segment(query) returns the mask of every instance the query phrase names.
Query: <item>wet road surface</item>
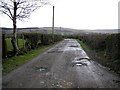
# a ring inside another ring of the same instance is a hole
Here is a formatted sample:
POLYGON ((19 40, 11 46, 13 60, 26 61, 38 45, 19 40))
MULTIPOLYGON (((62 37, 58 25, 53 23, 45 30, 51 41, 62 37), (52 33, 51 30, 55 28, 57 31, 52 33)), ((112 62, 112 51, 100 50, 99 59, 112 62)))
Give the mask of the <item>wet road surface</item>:
POLYGON ((96 62, 95 62, 90 59, 77 41, 73 39, 66 39, 54 47, 42 54, 25 64, 13 71, 7 75, 3 77, 3 88, 115 88, 120 87, 119 83, 116 82, 119 81, 120 81, 120 79, 117 75, 112 72, 108 71, 107 69, 96 62))

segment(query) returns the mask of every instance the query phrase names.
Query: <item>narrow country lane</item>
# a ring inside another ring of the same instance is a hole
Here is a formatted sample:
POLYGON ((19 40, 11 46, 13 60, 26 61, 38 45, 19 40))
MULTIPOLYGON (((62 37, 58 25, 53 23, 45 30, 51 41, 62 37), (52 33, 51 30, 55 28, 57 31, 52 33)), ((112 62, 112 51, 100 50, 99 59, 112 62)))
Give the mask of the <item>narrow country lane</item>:
POLYGON ((66 39, 54 47, 25 64, 13 71, 7 75, 3 77, 3 88, 116 88, 120 87, 119 83, 116 82, 119 81, 120 81, 120 77, 119 77, 115 74, 109 71, 104 67, 96 62, 91 60, 87 55, 80 45, 76 40, 72 39, 66 39))

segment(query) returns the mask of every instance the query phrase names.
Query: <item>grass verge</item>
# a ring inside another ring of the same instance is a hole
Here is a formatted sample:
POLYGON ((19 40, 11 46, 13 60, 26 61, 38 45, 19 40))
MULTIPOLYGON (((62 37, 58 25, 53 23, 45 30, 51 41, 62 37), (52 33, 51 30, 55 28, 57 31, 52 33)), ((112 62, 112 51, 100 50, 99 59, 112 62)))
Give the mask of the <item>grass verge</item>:
POLYGON ((90 48, 89 45, 86 44, 79 40, 78 41, 81 45, 82 47, 86 52, 90 58, 102 64, 104 64, 106 61, 104 54, 104 51, 97 51, 90 48))
POLYGON ((19 56, 12 57, 3 61, 2 66, 3 64, 3 71, 2 69, 3 75, 3 76, 7 74, 21 65, 31 60, 35 57, 41 54, 49 49, 59 43, 59 42, 56 43, 51 45, 43 46, 40 47, 36 49, 32 50, 29 52, 23 55, 19 55, 19 56))
POLYGON ((81 42, 83 41, 77 40, 85 51, 90 58, 95 61, 103 65, 104 66, 109 68, 109 70, 111 70, 120 75, 120 70, 118 68, 120 67, 116 64, 114 64, 113 60, 108 59, 104 56, 105 52, 106 51, 100 51, 94 50, 89 47, 89 45, 86 45, 88 44, 81 42))

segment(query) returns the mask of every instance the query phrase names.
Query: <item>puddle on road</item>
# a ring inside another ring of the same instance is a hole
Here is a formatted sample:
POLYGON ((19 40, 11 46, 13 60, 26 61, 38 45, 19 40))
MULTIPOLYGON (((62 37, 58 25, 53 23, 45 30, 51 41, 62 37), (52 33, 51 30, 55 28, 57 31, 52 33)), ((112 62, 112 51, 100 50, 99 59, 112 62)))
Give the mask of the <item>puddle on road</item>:
POLYGON ((68 51, 82 51, 82 49, 78 47, 67 47, 63 50, 68 51))
POLYGON ((75 58, 72 62, 72 67, 77 66, 86 66, 90 65, 89 58, 75 58))
POLYGON ((82 58, 76 58, 77 61, 85 59, 87 60, 91 60, 90 59, 89 57, 86 57, 82 58))
POLYGON ((62 48, 57 47, 47 52, 48 53, 63 53, 63 52, 62 48))
POLYGON ((78 49, 79 45, 72 45, 68 47, 77 47, 78 49))
POLYGON ((48 51, 48 53, 63 53, 63 51, 57 51, 53 50, 55 51, 48 51))
POLYGON ((39 72, 47 72, 49 70, 47 69, 49 68, 45 67, 36 66, 34 69, 39 72))

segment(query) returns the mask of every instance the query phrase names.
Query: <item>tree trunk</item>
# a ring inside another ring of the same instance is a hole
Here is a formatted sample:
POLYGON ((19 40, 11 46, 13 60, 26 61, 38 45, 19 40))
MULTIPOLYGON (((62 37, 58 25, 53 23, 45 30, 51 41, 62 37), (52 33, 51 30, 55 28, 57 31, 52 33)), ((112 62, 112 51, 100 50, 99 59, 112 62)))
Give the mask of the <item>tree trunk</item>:
POLYGON ((16 25, 16 18, 17 6, 16 1, 14 1, 14 9, 13 22, 13 36, 11 40, 13 48, 14 54, 15 55, 17 55, 19 51, 19 50, 17 42, 17 38, 16 25))
POLYGON ((13 36, 11 40, 13 48, 14 54, 15 55, 17 55, 19 51, 19 49, 17 43, 17 33, 15 33, 17 32, 13 33, 13 36))

